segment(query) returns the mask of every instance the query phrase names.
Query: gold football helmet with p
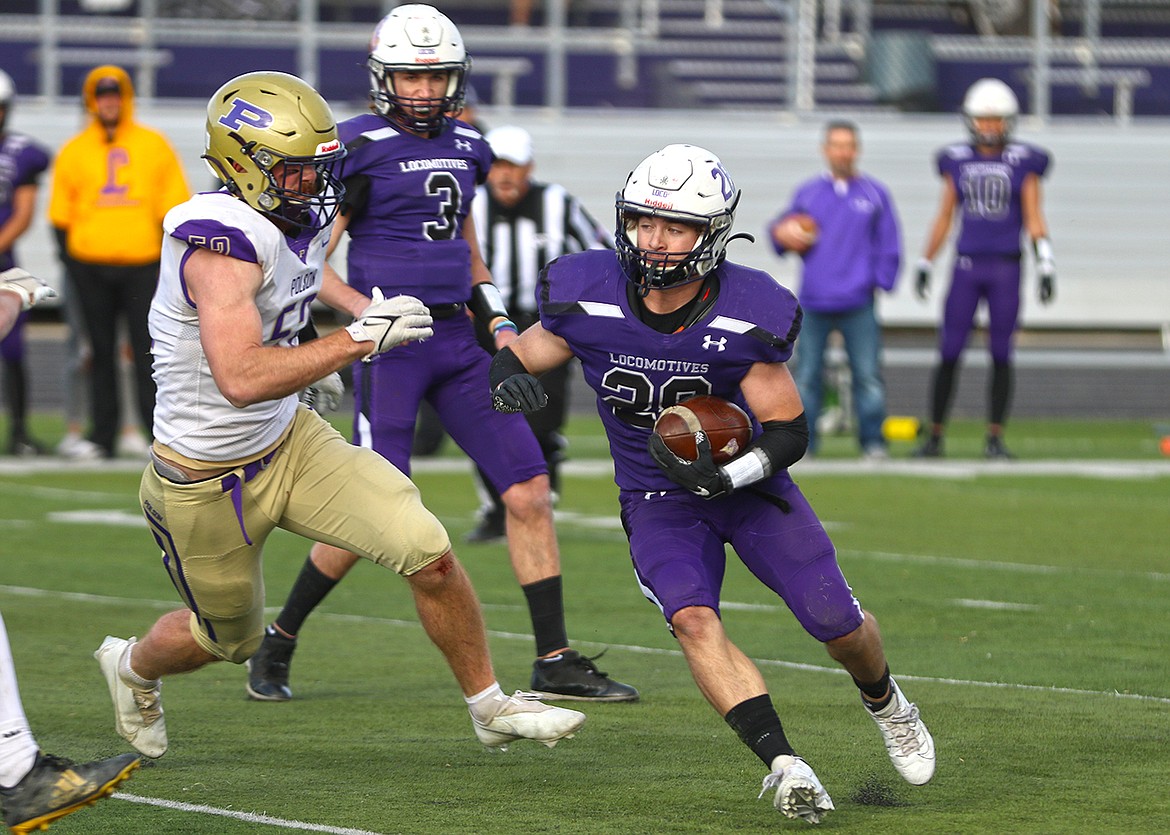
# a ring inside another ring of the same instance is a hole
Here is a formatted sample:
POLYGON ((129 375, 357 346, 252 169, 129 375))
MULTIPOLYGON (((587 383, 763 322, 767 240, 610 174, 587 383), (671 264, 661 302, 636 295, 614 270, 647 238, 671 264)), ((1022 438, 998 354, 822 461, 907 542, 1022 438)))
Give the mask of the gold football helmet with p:
POLYGON ((327 227, 335 218, 345 189, 333 171, 346 152, 339 138, 336 122, 327 103, 316 90, 298 77, 278 72, 254 72, 236 77, 217 90, 208 103, 204 161, 230 192, 282 225, 316 229, 327 227))

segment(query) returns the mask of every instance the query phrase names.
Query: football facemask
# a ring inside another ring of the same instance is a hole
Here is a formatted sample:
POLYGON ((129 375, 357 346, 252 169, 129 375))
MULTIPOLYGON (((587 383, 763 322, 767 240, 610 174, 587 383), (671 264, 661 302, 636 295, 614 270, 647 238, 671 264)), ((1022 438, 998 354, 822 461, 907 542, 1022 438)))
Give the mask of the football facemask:
POLYGON ((975 144, 993 146, 1006 144, 1014 129, 1019 110, 1018 100, 1009 86, 998 78, 985 78, 977 81, 969 89, 964 98, 962 109, 964 122, 975 144), (978 129, 975 119, 997 119, 1002 120, 1000 129, 978 129))

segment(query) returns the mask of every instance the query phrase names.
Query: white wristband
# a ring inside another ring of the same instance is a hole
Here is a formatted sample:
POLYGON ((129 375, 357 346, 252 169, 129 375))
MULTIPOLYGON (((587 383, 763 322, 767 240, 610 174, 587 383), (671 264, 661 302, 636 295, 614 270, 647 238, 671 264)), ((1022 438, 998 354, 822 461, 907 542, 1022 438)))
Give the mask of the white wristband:
POLYGON ((1038 261, 1047 262, 1054 265, 1054 257, 1052 245, 1047 237, 1042 237, 1034 240, 1035 253, 1038 261))
POLYGON ((738 489, 762 480, 770 474, 770 465, 764 453, 756 449, 751 450, 724 465, 721 469, 732 490, 738 489))

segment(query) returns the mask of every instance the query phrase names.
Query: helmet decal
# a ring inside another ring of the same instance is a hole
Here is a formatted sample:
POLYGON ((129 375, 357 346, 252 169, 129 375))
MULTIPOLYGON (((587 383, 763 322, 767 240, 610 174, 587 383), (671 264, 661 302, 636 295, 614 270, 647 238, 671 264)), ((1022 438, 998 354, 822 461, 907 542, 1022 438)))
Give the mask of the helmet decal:
POLYGON ((232 102, 232 109, 218 119, 218 123, 237 131, 245 125, 258 129, 264 129, 270 127, 274 120, 273 115, 267 111, 240 98, 235 98, 232 102))

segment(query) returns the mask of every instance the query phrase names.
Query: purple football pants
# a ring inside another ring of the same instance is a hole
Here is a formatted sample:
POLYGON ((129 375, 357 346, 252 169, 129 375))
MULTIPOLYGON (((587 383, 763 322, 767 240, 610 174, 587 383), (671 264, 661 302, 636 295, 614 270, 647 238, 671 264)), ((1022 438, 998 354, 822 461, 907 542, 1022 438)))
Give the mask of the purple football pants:
POLYGON ((706 500, 681 490, 665 493, 621 491, 620 502, 637 580, 645 596, 660 609, 669 624, 677 611, 690 606, 706 606, 719 613, 721 589, 726 565, 725 543, 730 543, 746 568, 784 601, 808 633, 821 642, 844 636, 862 624, 863 612, 838 566, 834 546, 803 494, 785 473, 758 485, 789 503, 791 510, 786 513, 770 502, 743 489, 730 496, 706 500))
POLYGON ((410 475, 410 455, 419 405, 424 397, 432 403, 446 431, 480 468, 498 493, 548 471, 541 450, 523 415, 497 413, 491 406, 489 379, 490 356, 478 344, 471 321, 465 314, 434 321, 434 336, 424 342, 398 346, 375 358, 371 363, 354 363, 355 420, 353 438, 356 445, 374 449, 404 473, 410 475))
POLYGON ((23 311, 18 316, 11 330, 0 342, 0 357, 6 363, 19 363, 23 361, 25 354, 25 341, 24 336, 25 324, 28 318, 28 311, 23 311))
POLYGON ((1011 359, 1013 335, 1017 326, 1020 303, 1021 262, 1018 256, 990 255, 960 256, 955 259, 952 281, 945 301, 943 320, 940 335, 940 351, 943 362, 956 362, 965 346, 974 324, 975 315, 980 299, 986 299, 988 310, 989 351, 995 363, 1006 364, 1011 359))

